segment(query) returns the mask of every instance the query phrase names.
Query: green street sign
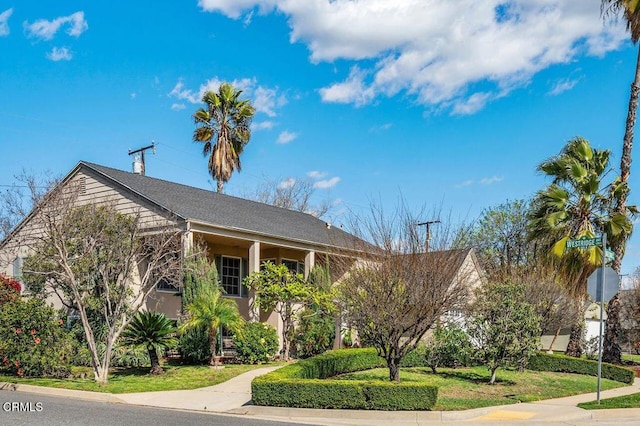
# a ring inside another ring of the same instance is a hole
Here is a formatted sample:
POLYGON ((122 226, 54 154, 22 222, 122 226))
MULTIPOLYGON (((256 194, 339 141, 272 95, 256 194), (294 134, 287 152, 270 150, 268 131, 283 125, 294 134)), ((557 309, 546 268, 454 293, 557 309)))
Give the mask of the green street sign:
POLYGON ((571 240, 568 240, 566 246, 568 248, 588 248, 594 246, 602 246, 602 237, 597 237, 591 238, 583 237, 583 238, 571 240))
POLYGON ((607 249, 605 251, 605 257, 606 261, 613 261, 615 257, 615 253, 611 250, 607 249))

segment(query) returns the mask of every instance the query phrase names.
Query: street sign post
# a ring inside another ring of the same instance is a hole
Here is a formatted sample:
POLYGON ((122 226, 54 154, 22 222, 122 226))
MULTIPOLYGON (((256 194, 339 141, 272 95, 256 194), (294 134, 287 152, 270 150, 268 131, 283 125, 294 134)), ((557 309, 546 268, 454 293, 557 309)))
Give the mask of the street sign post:
POLYGON ((606 249, 606 235, 604 232, 601 237, 592 237, 594 238, 583 237, 579 239, 568 240, 566 244, 566 248, 587 248, 595 246, 602 246, 602 267, 589 277, 588 284, 588 289, 589 293, 594 299, 600 303, 600 319, 599 328, 598 351, 597 386, 597 403, 600 404, 601 377, 602 371, 602 351, 604 302, 609 300, 616 294, 619 283, 619 276, 610 268, 606 268, 607 257, 611 257, 612 261, 614 256, 609 255, 610 250, 606 249), (611 282, 609 291, 605 290, 608 282, 611 282), (606 270, 608 269, 614 272, 615 278, 606 270), (615 289, 615 292, 609 293, 615 289))

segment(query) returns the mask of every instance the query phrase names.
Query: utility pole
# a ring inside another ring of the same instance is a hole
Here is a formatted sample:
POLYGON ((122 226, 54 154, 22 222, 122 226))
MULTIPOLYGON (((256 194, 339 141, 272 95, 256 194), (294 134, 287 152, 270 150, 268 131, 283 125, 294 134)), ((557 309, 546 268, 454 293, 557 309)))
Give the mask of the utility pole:
POLYGON ((435 220, 433 221, 428 221, 420 223, 417 223, 416 226, 426 226, 426 235, 425 248, 425 252, 429 252, 429 245, 431 236, 430 229, 431 225, 440 223, 440 221, 439 220, 435 220))
MULTIPOLYGON (((152 144, 135 150, 129 150, 128 153, 130 155, 134 155, 134 158, 140 158, 141 162, 141 167, 140 174, 144 176, 145 174, 145 151, 149 149, 152 149, 152 153, 155 154, 155 142, 153 141, 152 140, 152 144)), ((134 169, 134 173, 136 172, 134 169)))

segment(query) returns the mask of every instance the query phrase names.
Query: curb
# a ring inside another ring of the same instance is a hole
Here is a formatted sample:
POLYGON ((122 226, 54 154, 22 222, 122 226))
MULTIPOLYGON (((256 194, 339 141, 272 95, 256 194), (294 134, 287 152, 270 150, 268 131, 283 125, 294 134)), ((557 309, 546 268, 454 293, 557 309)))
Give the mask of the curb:
POLYGON ((113 394, 89 391, 73 390, 39 386, 4 382, 0 382, 0 390, 10 391, 25 392, 42 395, 65 397, 92 401, 97 402, 102 402, 126 404, 126 402, 113 394))

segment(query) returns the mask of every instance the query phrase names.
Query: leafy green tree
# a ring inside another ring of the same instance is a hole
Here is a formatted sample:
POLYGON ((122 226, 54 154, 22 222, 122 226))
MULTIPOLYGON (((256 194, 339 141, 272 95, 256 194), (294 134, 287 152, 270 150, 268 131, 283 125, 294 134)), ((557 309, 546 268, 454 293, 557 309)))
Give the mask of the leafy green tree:
POLYGON ((202 99, 206 106, 197 110, 193 116, 196 126, 193 136, 193 141, 203 143, 203 155, 208 157, 208 171, 217 182, 217 192, 223 192, 224 183, 228 182, 234 170, 241 170, 240 156, 249 140, 251 135, 250 124, 255 111, 248 100, 239 100, 242 90, 236 90, 230 83, 221 83, 218 92, 207 91, 202 99))
POLYGON ((151 365, 150 374, 154 375, 163 373, 163 370, 159 362, 158 351, 173 348, 177 345, 177 340, 175 336, 176 329, 172 321, 163 314, 158 312, 140 311, 136 315, 124 330, 121 336, 125 345, 136 346, 144 346, 148 352, 151 365))
MULTIPOLYGON (((182 309, 186 314, 186 306, 194 302, 205 289, 218 286, 218 274, 214 263, 210 263, 208 259, 204 247, 198 246, 195 247, 193 252, 188 258, 184 265, 184 285, 182 293, 182 309)), ((206 363, 210 361, 212 355, 210 349, 209 334, 206 326, 194 327, 185 330, 180 334, 178 347, 182 359, 188 362, 199 363, 206 363)))
POLYGON ((484 285, 477 291, 476 300, 471 309, 471 319, 467 325, 467 329, 472 341, 477 346, 475 357, 486 365, 491 375, 489 383, 494 385, 496 378, 496 372, 498 368, 522 366, 526 364, 526 360, 537 351, 539 346, 540 326, 540 319, 536 313, 533 306, 525 300, 524 286, 507 282, 484 285))
POLYGON ((432 336, 426 347, 425 354, 426 363, 431 369, 435 375, 438 367, 448 367, 452 368, 469 365, 474 352, 474 348, 465 330, 460 326, 455 323, 451 322, 446 324, 440 324, 436 327, 432 336))
MULTIPOLYGON (((332 348, 335 337, 335 324, 336 320, 333 305, 329 306, 325 306, 314 303, 310 303, 307 307, 298 314, 297 325, 294 339, 296 356, 302 358, 308 358, 323 353, 332 348)), ((307 281, 309 285, 318 290, 330 293, 332 286, 327 261, 324 266, 316 265, 311 269, 307 281)))
MULTIPOLYGON (((615 211, 615 203, 619 196, 627 191, 626 186, 618 177, 605 186, 604 179, 609 171, 609 163, 610 151, 594 149, 586 139, 576 137, 568 142, 559 155, 542 162, 537 169, 552 178, 552 184, 539 192, 534 200, 530 220, 530 237, 548 250, 555 258, 560 260, 559 265, 565 272, 570 293, 581 299, 586 298, 586 279, 591 272, 602 263, 602 247, 594 247, 583 250, 565 250, 567 240, 585 237, 590 238, 603 233, 610 239, 631 231, 632 225, 629 214, 637 212, 635 206, 628 206, 628 214, 621 214, 615 211)), ((576 318, 567 352, 579 357, 582 318, 576 318)))
POLYGON ((467 243, 475 248, 478 259, 490 279, 502 279, 511 275, 520 269, 528 267, 535 260, 535 244, 528 239, 529 209, 529 201, 523 200, 514 200, 484 210, 478 220, 473 226, 467 243))
POLYGON ((253 273, 244 280, 245 285, 250 289, 256 292, 256 304, 264 311, 275 310, 279 315, 283 323, 282 337, 283 347, 281 354, 281 359, 289 359, 291 346, 294 336, 295 320, 297 315, 306 307, 312 304, 330 309, 332 302, 330 294, 310 285, 303 279, 302 275, 293 273, 284 264, 276 265, 271 262, 265 262, 261 270, 253 273))
POLYGON ((187 317, 180 327, 182 332, 194 328, 198 329, 203 328, 207 330, 209 341, 211 357, 209 361, 210 365, 216 365, 216 355, 223 349, 217 346, 217 342, 220 330, 224 327, 234 332, 240 332, 244 321, 240 315, 236 302, 230 299, 223 298, 222 292, 219 286, 204 287, 193 301, 186 306, 186 311, 187 317))

